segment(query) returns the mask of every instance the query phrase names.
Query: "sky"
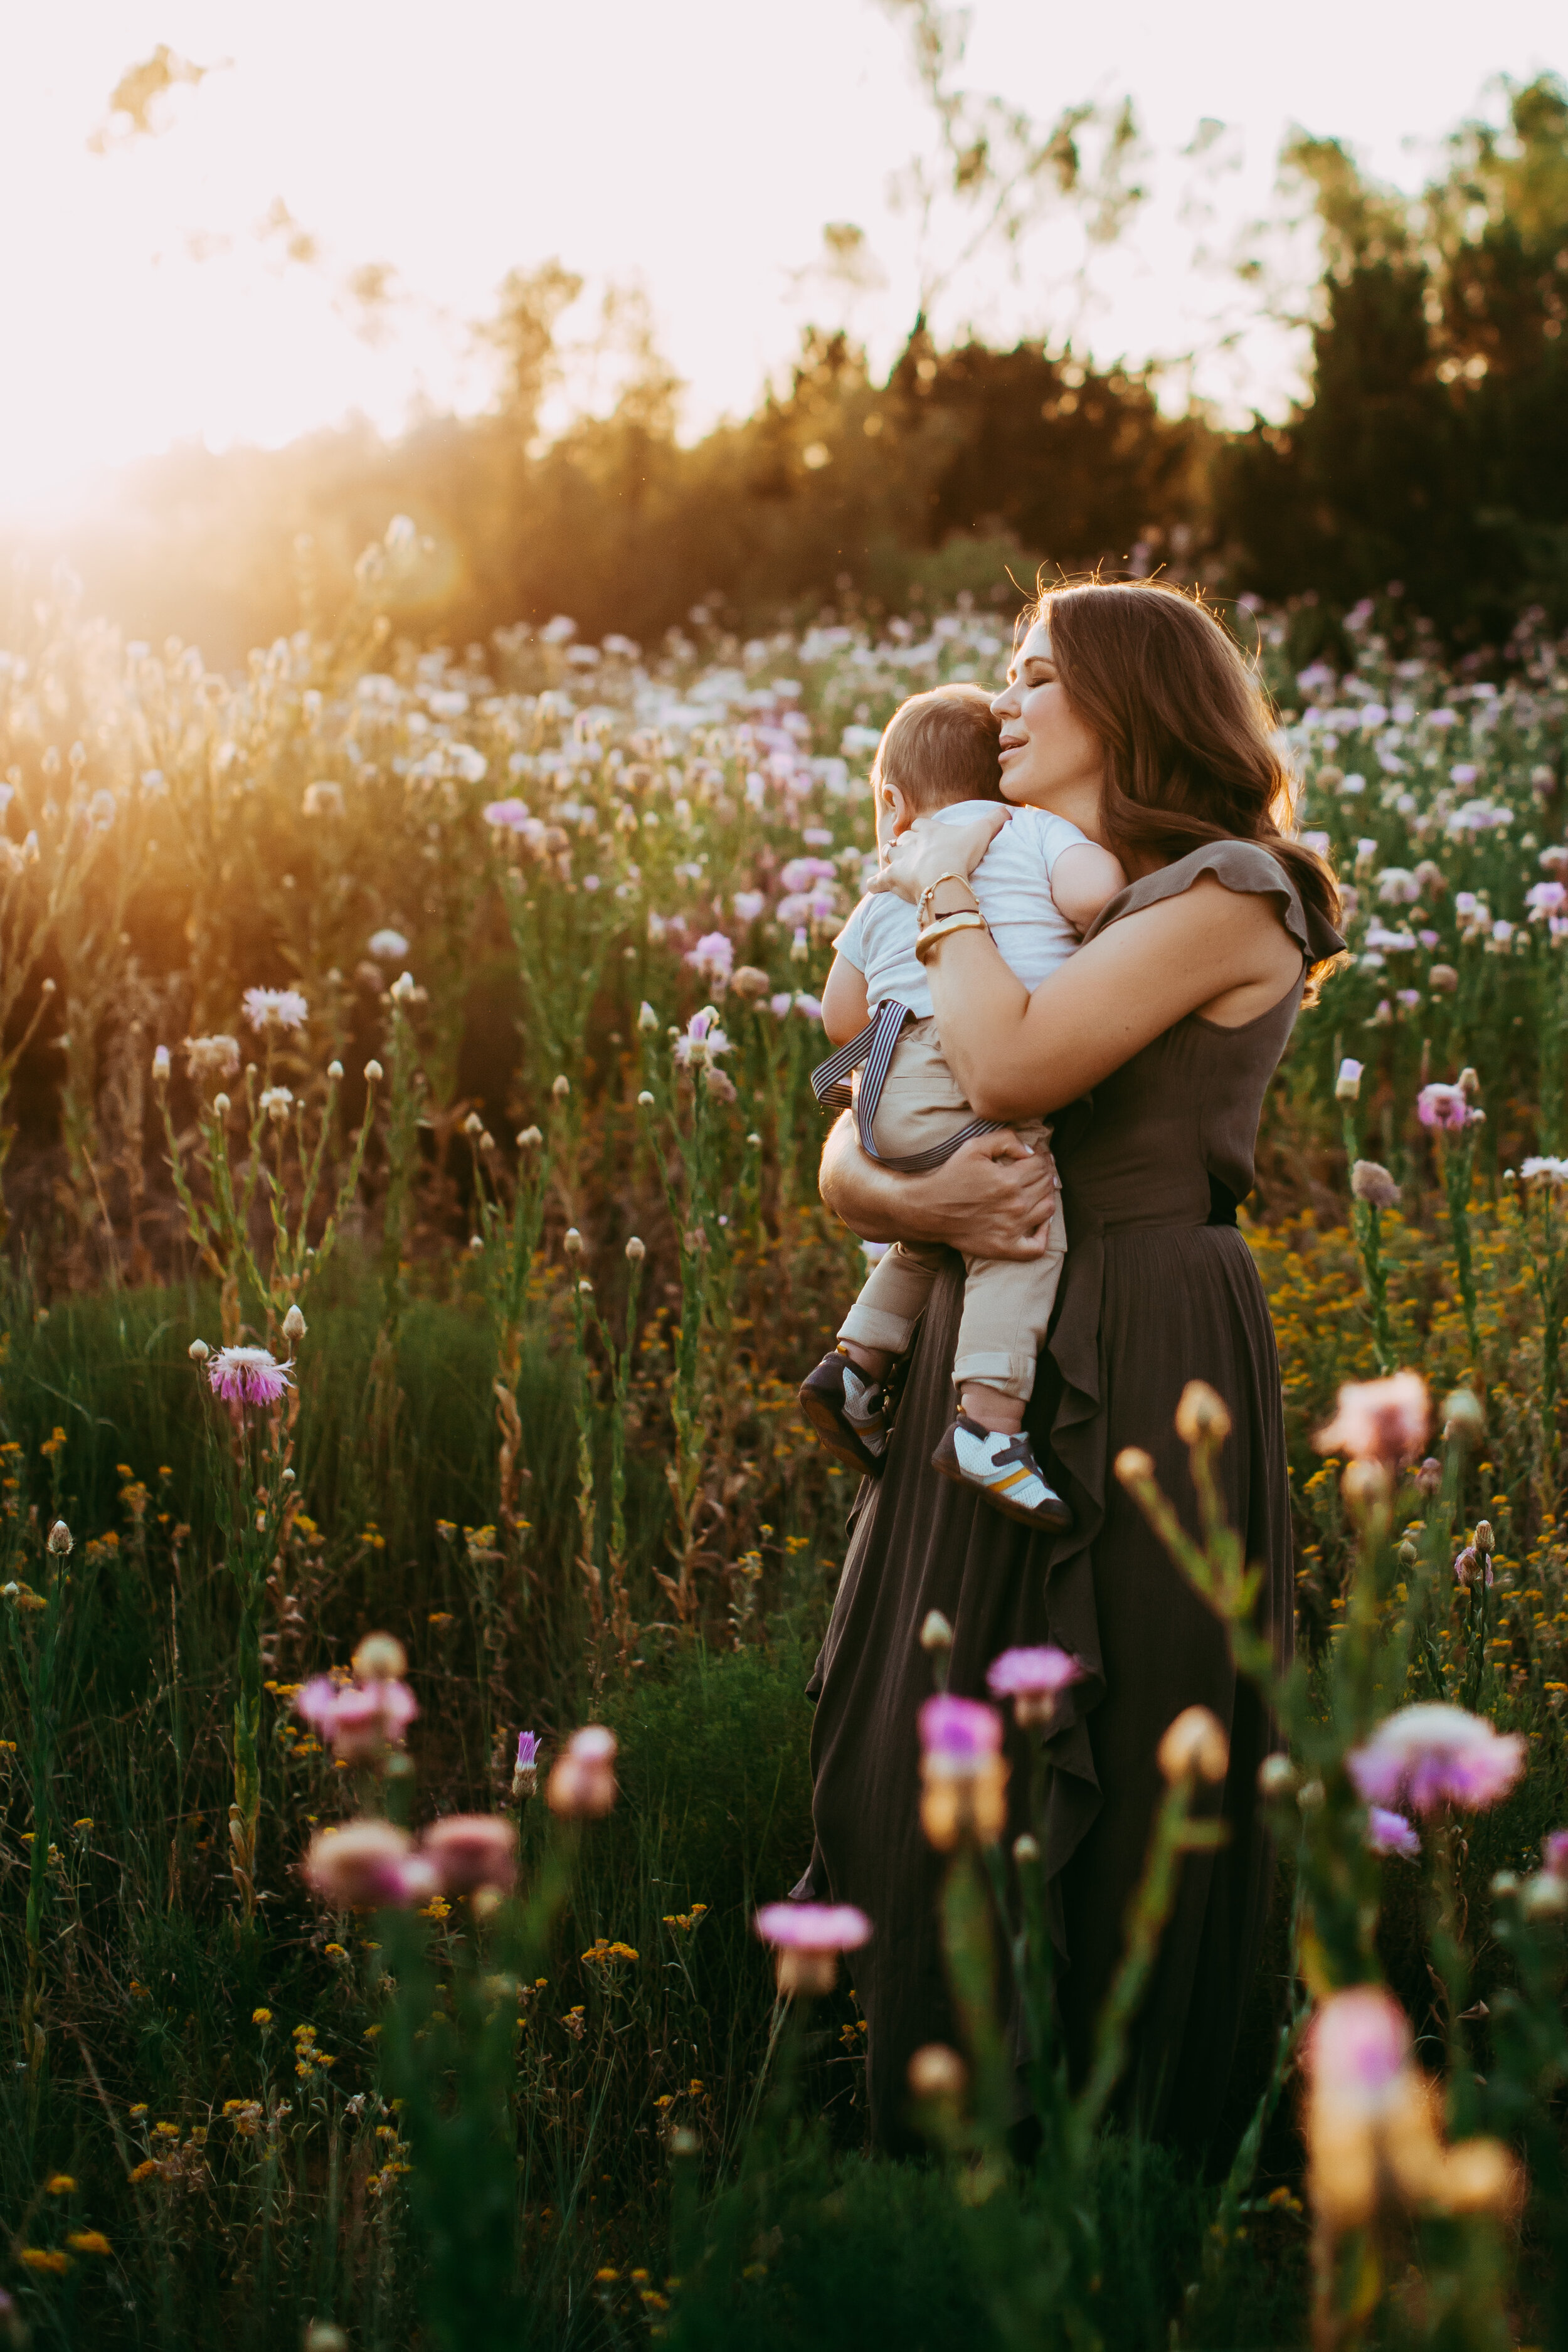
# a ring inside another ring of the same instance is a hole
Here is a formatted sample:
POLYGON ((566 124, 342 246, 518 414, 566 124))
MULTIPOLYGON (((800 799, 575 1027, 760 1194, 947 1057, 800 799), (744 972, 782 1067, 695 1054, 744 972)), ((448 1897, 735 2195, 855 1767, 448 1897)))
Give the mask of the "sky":
MULTIPOLYGON (((901 23, 880 0, 76 0, 43 9, 5 0, 0 19, 0 200, 6 221, 6 345, 0 366, 0 515, 63 516, 103 493, 102 469, 184 441, 273 445, 360 412, 393 434, 418 405, 476 407, 491 394, 495 360, 474 333, 507 270, 556 257, 586 279, 581 330, 606 283, 641 289, 662 351, 683 383, 682 430, 749 410, 810 319, 850 327, 884 363, 908 331, 921 278, 914 219, 889 200, 892 177, 933 139, 901 23), (121 74, 160 45, 211 70, 153 109, 156 135, 130 138, 107 104, 121 74), (827 221, 865 230, 870 282, 853 296, 816 269, 827 221), (346 289, 365 265, 384 266, 396 299, 370 316, 346 289), (287 257, 291 222, 312 240, 308 262, 287 257)), ((1495 77, 1568 68, 1560 0, 1513 0, 1479 11, 1445 0, 1331 0, 1226 14, 1137 1, 1053 12, 1034 0, 973 0, 963 81, 1047 120, 1073 100, 1132 99, 1147 144, 1139 176, 1152 193, 1126 239, 1089 259, 1072 220, 1046 225, 1012 276, 998 255, 960 275, 938 323, 1065 339, 1105 360, 1199 352, 1195 387, 1231 413, 1282 410, 1299 381, 1301 341, 1263 324, 1228 339, 1243 310, 1227 261, 1247 224, 1270 210, 1279 142, 1291 123, 1344 138, 1378 174, 1415 186, 1443 132, 1480 103, 1495 77), (1205 155, 1185 153, 1206 119, 1205 155)))

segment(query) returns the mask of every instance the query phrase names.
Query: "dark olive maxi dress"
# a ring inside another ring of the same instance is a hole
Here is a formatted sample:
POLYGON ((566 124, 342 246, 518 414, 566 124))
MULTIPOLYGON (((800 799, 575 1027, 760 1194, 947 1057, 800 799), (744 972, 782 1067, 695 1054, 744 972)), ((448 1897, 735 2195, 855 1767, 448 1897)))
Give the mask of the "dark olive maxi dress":
MULTIPOLYGON (((1190 1857, 1137 2030, 1125 2093, 1146 2130, 1201 2148, 1218 2121, 1243 2007, 1258 1964, 1271 1875, 1255 1778, 1271 1742, 1266 1710, 1234 1674, 1223 1628, 1187 1587, 1111 1473, 1120 1448, 1143 1446, 1190 1522, 1193 1491, 1172 1420, 1185 1382, 1202 1377, 1226 1400, 1234 1423, 1221 1467, 1224 1499, 1264 1578, 1259 1618, 1288 1648, 1293 1619, 1292 1549, 1279 1370, 1269 1311, 1234 1207, 1250 1189, 1259 1110, 1301 1001, 1299 980, 1272 1009, 1237 1028, 1185 1016, 1059 1118, 1055 1138, 1068 1239, 1064 1276, 1027 1422, 1075 1515, 1069 1534, 1034 1535, 937 1476, 929 1459, 954 1409, 950 1373, 962 1302, 962 1261, 938 1279, 911 1360, 882 1481, 866 1487, 812 1690, 818 1699, 813 1740, 816 1853, 798 1892, 860 1905, 875 1926, 854 1975, 868 2025, 872 2132, 884 2147, 906 2146, 907 2061, 923 2042, 953 2038, 934 1911, 943 1867, 919 1829, 917 1708, 932 1685, 918 1634, 929 1610, 941 1610, 953 1625, 950 1688, 984 1696, 986 1664, 1008 1645, 1057 1642, 1087 1667, 1051 1739, 1047 1851, 1055 1930, 1063 1948, 1062 2024, 1075 2073, 1082 2074, 1096 2013, 1116 1963, 1160 1789, 1155 1745, 1178 1711, 1201 1701, 1228 1729, 1232 1762, 1222 1801, 1234 1833, 1217 1856, 1190 1857)), ((1258 845, 1226 841, 1190 854, 1118 894, 1089 933, 1212 875, 1231 890, 1270 896, 1308 965, 1343 944, 1301 901, 1279 863, 1258 845)), ((1025 1757, 1010 1727, 1016 1832, 1024 1827, 1025 1757)))

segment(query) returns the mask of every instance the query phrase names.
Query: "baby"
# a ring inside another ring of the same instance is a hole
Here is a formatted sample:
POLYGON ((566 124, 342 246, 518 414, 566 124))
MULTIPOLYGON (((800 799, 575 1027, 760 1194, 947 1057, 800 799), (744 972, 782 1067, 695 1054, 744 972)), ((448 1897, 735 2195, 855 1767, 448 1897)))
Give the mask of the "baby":
MULTIPOLYGON (((824 1025, 840 1052, 813 1076, 826 1099, 836 1079, 864 1062, 856 1107, 863 1139, 885 1167, 936 1166, 967 1136, 996 1124, 976 1120, 943 1056, 926 974, 916 954, 917 908, 883 892, 862 898, 839 937, 824 996, 824 1025)), ((1058 1286, 1065 1243, 1059 1202, 1053 1207, 1043 1256, 1028 1262, 969 1258, 952 1376, 962 1407, 932 1457, 936 1470, 1027 1526, 1052 1530, 1071 1525, 1070 1510, 1045 1476, 1022 1423, 1058 1286)), ((1082 932, 1127 880, 1118 860, 1065 819, 1026 803, 1004 825, 970 879, 999 953, 1030 992, 1077 949, 1082 932)), ((910 1345, 944 1255, 941 1247, 897 1241, 879 1261, 841 1328, 837 1345, 799 1390, 803 1411, 827 1448, 850 1467, 879 1475, 890 1423, 887 1373, 910 1345)), ((1010 793, 997 757, 1000 725, 980 687, 952 684, 910 698, 888 724, 871 773, 881 850, 922 814, 953 824, 972 824, 1005 798, 1025 800, 1027 783, 1010 793)), ((1048 1154, 1049 1127, 1035 1119, 1012 1126, 1030 1151, 1048 1154)))

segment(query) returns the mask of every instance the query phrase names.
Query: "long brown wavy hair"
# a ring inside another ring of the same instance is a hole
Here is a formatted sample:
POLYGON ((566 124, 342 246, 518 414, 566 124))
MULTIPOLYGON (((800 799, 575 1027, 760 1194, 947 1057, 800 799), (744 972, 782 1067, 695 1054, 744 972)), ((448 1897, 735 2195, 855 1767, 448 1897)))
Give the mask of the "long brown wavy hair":
MULTIPOLYGON (((1153 582, 1091 583, 1045 588, 1019 625, 1020 637, 1039 622, 1046 625, 1059 680, 1072 706, 1105 750, 1102 813, 1108 844, 1127 864, 1152 856, 1165 864, 1207 843, 1226 839, 1257 841, 1285 868, 1304 903, 1337 925, 1341 900, 1333 875, 1322 859, 1292 835, 1300 788, 1277 748, 1269 700, 1244 656, 1201 595, 1153 582)), ((1329 964, 1313 966, 1313 982, 1329 964)))

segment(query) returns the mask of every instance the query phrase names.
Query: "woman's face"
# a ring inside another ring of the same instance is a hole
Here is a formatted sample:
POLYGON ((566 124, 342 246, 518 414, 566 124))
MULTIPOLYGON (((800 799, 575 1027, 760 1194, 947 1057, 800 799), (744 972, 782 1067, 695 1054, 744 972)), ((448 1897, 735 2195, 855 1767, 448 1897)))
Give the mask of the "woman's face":
POLYGON ((1070 819, 1093 838, 1100 838, 1098 824, 1103 762, 1102 748, 1074 710, 1058 677, 1046 623, 1035 624, 1016 653, 1005 688, 993 699, 992 709, 1001 720, 1001 793, 1010 803, 1046 809, 1070 819))

